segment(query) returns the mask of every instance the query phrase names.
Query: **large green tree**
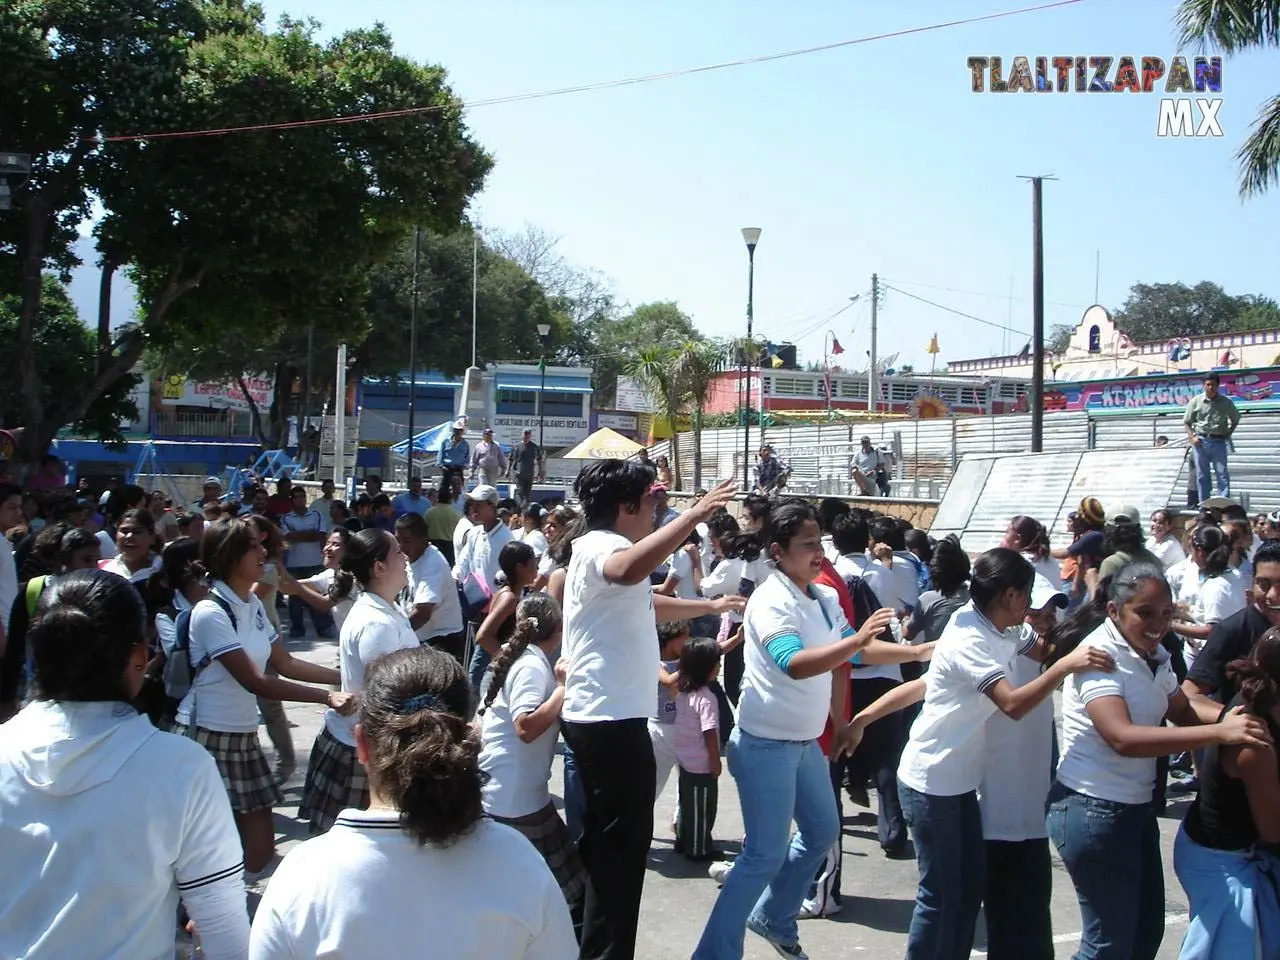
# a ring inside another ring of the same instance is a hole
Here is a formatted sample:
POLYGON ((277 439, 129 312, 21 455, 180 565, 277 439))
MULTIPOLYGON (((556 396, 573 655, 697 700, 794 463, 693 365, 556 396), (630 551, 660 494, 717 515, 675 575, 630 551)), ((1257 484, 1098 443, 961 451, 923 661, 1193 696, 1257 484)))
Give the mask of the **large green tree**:
MULTIPOLYGON (((391 37, 380 26, 321 41, 316 23, 284 20, 276 30, 264 30, 260 7, 237 0, 84 0, 26 0, 6 9, 0 22, 0 49, 20 40, 25 59, 0 104, 0 129, 35 155, 82 155, 64 179, 72 185, 57 195, 37 177, 15 197, 24 220, 38 222, 45 237, 83 217, 92 196, 105 210, 94 231, 103 268, 104 307, 115 270, 127 268, 140 291, 139 321, 113 337, 108 317, 99 315, 98 367, 83 389, 50 407, 43 402, 35 366, 21 370, 28 457, 35 457, 60 424, 78 419, 90 402, 131 369, 147 348, 172 357, 243 342, 270 345, 314 324, 317 316, 342 310, 357 336, 362 329, 368 270, 392 254, 415 222, 442 229, 456 225, 492 163, 467 133, 460 104, 447 88, 443 71, 394 54, 391 37), (398 117, 206 136, 96 141, 101 134, 170 133, 280 122, 307 121, 399 110, 418 111, 398 117), (36 120, 23 106, 43 85, 76 91, 58 142, 29 132, 36 120), (99 67, 124 60, 119 83, 99 67), (86 26, 95 13, 106 13, 96 28, 86 26)), ((22 330, 19 356, 28 356, 33 344, 22 330)), ((41 264, 60 248, 47 246, 41 264)))
MULTIPOLYGON (((1201 46, 1209 45, 1228 54, 1249 50, 1280 47, 1280 0, 1183 0, 1178 9, 1176 19, 1183 44, 1201 46)), ((1251 132, 1238 151, 1241 172, 1240 191, 1244 197, 1260 194, 1280 181, 1280 94, 1264 102, 1251 132)))
MULTIPOLYGON (((81 321, 64 285, 54 276, 43 277, 40 309, 33 329, 34 355, 43 394, 41 402, 52 405, 60 393, 72 392, 75 385, 84 383, 93 376, 96 362, 96 344, 94 335, 81 321)), ((77 431, 113 444, 123 440, 121 425, 137 417, 138 411, 130 393, 142 380, 142 376, 131 372, 117 380, 88 406, 83 416, 72 425, 77 431)), ((17 349, 21 304, 21 295, 0 296, 0 355, 9 356, 17 349)), ((11 377, 0 377, 0 424, 7 428, 19 427, 23 422, 23 400, 19 382, 11 377)))
POLYGON ((1123 305, 1113 314, 1116 324, 1135 342, 1157 340, 1183 336, 1201 336, 1237 331, 1280 327, 1280 309, 1272 299, 1256 296, 1234 296, 1226 293, 1220 285, 1205 280, 1192 287, 1178 283, 1134 284, 1123 305))
POLYGON ((662 347, 671 350, 686 342, 702 339, 689 317, 674 302, 664 301, 642 304, 620 318, 603 315, 589 320, 585 326, 590 345, 587 359, 594 370, 595 399, 598 406, 606 407, 614 403, 617 376, 626 373, 651 347, 662 347))

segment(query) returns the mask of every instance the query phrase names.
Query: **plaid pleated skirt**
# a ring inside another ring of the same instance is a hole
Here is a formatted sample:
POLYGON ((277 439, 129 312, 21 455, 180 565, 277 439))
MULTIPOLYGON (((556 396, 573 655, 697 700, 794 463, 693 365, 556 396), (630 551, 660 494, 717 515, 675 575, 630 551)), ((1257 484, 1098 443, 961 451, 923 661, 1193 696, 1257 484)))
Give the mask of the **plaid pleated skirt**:
POLYGON ((333 736, 326 726, 315 740, 310 756, 298 814, 299 819, 308 821, 312 836, 327 832, 344 809, 367 809, 370 802, 370 793, 366 771, 358 761, 355 747, 346 745, 333 736))
MULTIPOLYGON (((213 758, 227 790, 233 811, 237 813, 249 813, 283 803, 283 798, 260 746, 256 732, 235 733, 215 731, 197 727, 192 738, 209 752, 213 758)), ((187 725, 175 722, 170 731, 178 735, 192 737, 187 725)))
POLYGON ((571 905, 584 894, 586 882, 586 872, 576 846, 571 839, 567 827, 551 801, 545 807, 535 813, 516 818, 490 817, 495 821, 512 827, 525 836, 543 856, 561 888, 567 902, 571 905))

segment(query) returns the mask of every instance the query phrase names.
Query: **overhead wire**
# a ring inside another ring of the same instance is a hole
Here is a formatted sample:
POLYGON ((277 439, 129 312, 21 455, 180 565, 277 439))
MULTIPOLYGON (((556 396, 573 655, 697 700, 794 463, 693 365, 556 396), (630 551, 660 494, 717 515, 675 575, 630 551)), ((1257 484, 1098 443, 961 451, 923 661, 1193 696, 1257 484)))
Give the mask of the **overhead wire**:
POLYGON ((1016 329, 1006 325, 997 323, 945 305, 906 291, 882 281, 882 287, 947 312, 960 316, 992 328, 1010 332, 1023 337, 1031 336, 1027 331, 1016 329))
POLYGON ((449 103, 289 121, 267 122, 212 128, 81 137, 82 142, 119 142, 220 136, 263 131, 281 131, 419 116, 454 109, 466 109, 515 103, 635 85, 815 54, 867 43, 984 22, 1078 4, 1084 0, 1053 0, 1036 5, 887 32, 780 52, 611 80, 591 82, 538 91, 466 101, 453 97, 449 103))
MULTIPOLYGON (((887 282, 972 296, 984 297, 992 299, 1025 301, 1032 298, 1024 296, 1017 296, 1006 293, 984 292, 968 290, 917 281, 889 278, 882 278, 887 282)), ((1051 301, 1045 301, 1046 305, 1083 309, 1087 309, 1090 304, 1085 304, 1051 301)))

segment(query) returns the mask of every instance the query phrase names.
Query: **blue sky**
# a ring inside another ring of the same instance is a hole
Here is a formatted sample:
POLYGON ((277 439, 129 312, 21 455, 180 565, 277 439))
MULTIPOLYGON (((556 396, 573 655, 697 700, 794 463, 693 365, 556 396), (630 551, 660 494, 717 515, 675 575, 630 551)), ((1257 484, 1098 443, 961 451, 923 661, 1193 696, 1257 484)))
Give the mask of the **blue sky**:
MULTIPOLYGON (((627 302, 675 299, 708 336, 744 332, 747 258, 739 230, 749 225, 764 229, 756 255, 755 330, 776 341, 794 339, 804 360, 820 359, 828 328, 841 340, 850 369, 863 364, 869 330, 864 303, 823 321, 854 294, 866 294, 873 270, 893 286, 1028 334, 991 328, 887 291, 880 313, 879 349, 927 369, 929 337, 939 333, 940 362, 1020 349, 1030 332, 1031 190, 1018 174, 1054 174, 1045 188, 1046 323, 1075 323, 1094 298, 1095 256, 1101 251, 1100 303, 1118 307, 1132 283, 1213 280, 1232 292, 1280 296, 1276 233, 1280 193, 1241 202, 1234 155, 1264 99, 1280 89, 1277 52, 1229 58, 1223 67, 1222 139, 1163 140, 1155 137, 1159 94, 972 94, 966 57, 1026 55, 1158 55, 1168 60, 1175 52, 1172 0, 1085 1, 1074 6, 847 47, 823 53, 634 86, 470 110, 468 124, 498 162, 474 210, 483 226, 514 230, 529 222, 561 238, 560 251, 574 264, 603 272, 627 302)), ((868 2, 732 0, 595 2, 584 0, 413 2, 405 0, 269 0, 268 15, 313 16, 328 34, 382 20, 404 55, 445 65, 455 93, 472 100, 715 63, 1014 9, 1019 0, 868 2)))

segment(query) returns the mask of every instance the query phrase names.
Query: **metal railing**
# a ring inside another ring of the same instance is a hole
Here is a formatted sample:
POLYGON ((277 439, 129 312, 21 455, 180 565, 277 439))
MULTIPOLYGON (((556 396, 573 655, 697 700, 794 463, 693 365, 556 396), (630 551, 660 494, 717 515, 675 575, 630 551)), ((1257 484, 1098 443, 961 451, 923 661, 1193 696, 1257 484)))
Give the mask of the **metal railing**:
POLYGON ((253 436, 249 412, 223 411, 204 413, 193 413, 177 411, 155 411, 152 415, 151 433, 154 437, 169 438, 249 438, 253 436))

